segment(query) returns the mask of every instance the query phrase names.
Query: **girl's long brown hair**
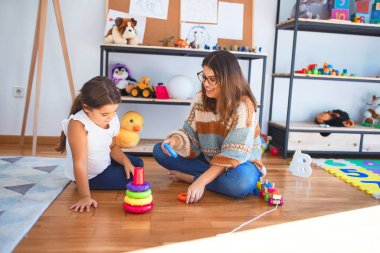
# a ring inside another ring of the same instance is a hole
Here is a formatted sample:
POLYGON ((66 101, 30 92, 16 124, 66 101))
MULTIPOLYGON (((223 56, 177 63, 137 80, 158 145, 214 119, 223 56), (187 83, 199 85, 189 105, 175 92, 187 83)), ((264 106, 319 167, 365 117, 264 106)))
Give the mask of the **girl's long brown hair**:
MULTIPOLYGON (((83 109, 83 104, 87 105, 90 109, 97 109, 105 105, 110 104, 119 104, 121 100, 120 93, 113 81, 105 77, 97 76, 86 82, 81 89, 80 92, 75 99, 71 107, 69 115, 75 114, 83 109)), ((56 148, 57 151, 62 152, 66 151, 66 136, 62 130, 60 138, 60 142, 56 148)))
POLYGON ((248 83, 244 77, 237 59, 233 54, 227 51, 214 51, 205 57, 202 63, 202 67, 207 66, 214 72, 217 84, 220 88, 220 96, 217 101, 215 98, 208 98, 204 87, 202 84, 202 98, 205 109, 220 114, 223 122, 227 123, 232 116, 236 113, 239 104, 244 96, 247 96, 252 102, 256 112, 257 103, 248 83))

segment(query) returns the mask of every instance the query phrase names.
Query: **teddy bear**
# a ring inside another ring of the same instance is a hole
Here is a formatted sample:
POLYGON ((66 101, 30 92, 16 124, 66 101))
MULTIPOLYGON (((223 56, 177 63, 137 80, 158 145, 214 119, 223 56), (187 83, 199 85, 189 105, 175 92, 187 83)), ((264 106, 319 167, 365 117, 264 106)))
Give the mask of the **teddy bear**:
POLYGON ((380 127, 380 97, 376 97, 374 94, 372 98, 372 103, 367 105, 370 105, 370 108, 367 109, 364 114, 364 118, 362 124, 364 126, 376 126, 380 127))
MULTIPOLYGON (((327 2, 327 0, 300 0, 299 11, 299 18, 319 19, 320 17, 320 15, 319 14, 312 11, 310 7, 312 5, 325 5, 327 2)), ((293 7, 291 15, 291 18, 295 18, 295 15, 296 3, 293 7)))
POLYGON ((324 124, 329 126, 344 127, 352 127, 354 126, 354 122, 350 119, 348 113, 344 111, 337 109, 335 110, 323 112, 317 115, 315 119, 315 123, 320 124, 324 124))
POLYGON ((138 40, 135 27, 136 27, 137 23, 137 21, 133 18, 122 18, 118 17, 115 21, 115 25, 110 29, 109 30, 105 38, 104 43, 109 44, 121 44, 136 45, 138 44, 138 40))

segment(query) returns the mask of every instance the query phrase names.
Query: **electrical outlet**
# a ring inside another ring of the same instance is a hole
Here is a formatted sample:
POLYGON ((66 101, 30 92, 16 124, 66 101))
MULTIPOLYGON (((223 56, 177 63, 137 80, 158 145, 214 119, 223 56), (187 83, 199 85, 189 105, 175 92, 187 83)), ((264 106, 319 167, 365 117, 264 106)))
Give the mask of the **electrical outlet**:
POLYGON ((24 89, 23 87, 15 86, 13 88, 13 96, 16 97, 20 98, 24 97, 24 89))

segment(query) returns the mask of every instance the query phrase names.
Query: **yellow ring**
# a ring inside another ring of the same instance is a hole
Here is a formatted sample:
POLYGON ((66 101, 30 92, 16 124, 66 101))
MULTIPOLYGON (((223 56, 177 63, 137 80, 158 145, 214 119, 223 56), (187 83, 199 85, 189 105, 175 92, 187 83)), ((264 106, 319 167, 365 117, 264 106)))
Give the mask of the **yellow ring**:
POLYGON ((146 198, 140 199, 134 199, 127 196, 125 196, 124 201, 124 202, 133 206, 141 206, 146 205, 151 203, 153 199, 152 196, 153 195, 151 195, 146 198))

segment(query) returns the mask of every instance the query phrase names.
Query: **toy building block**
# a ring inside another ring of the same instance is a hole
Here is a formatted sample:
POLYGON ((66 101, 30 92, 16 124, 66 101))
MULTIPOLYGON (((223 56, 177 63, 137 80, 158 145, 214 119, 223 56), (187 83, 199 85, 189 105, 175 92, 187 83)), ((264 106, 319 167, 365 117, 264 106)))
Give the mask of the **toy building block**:
POLYGON ((371 22, 373 20, 380 19, 380 10, 373 10, 371 14, 371 22))
POLYGON ((376 2, 378 3, 374 3, 372 6, 372 11, 376 10, 380 10, 380 2, 376 2))
POLYGON ((350 1, 348 0, 334 0, 332 5, 333 7, 333 9, 349 9, 349 7, 350 1))
POLYGON ((351 21, 355 22, 356 23, 370 23, 370 14, 368 13, 356 13, 351 16, 351 21))
POLYGON ((349 10, 347 9, 334 9, 336 8, 332 9, 330 17, 331 19, 344 20, 349 20, 349 10))
POLYGON ((370 11, 370 1, 356 1, 356 12, 359 13, 369 13, 370 11))

